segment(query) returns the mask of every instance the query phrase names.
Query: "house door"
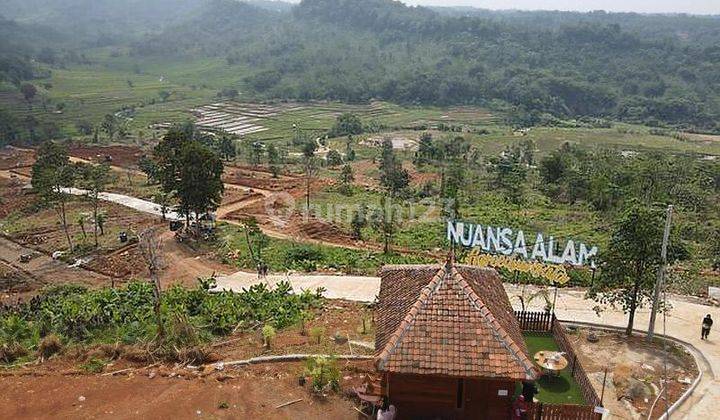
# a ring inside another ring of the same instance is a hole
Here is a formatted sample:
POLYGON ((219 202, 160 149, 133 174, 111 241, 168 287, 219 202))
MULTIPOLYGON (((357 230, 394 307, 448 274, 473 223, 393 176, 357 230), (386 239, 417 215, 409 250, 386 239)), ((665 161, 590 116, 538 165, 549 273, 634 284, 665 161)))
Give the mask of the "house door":
POLYGON ((509 419, 512 403, 512 396, 514 392, 514 384, 509 382, 474 380, 465 380, 463 385, 464 403, 463 417, 466 419, 509 419))

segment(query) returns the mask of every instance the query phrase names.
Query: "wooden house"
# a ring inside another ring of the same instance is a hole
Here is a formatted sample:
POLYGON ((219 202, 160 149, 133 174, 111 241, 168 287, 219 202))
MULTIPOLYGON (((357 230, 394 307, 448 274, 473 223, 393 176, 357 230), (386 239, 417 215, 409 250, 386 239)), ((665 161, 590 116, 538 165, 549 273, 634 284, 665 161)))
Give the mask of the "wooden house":
POLYGON ((444 265, 386 266, 380 271, 381 285, 376 316, 376 368, 382 375, 382 393, 397 409, 398 419, 509 419, 517 383, 526 380, 535 380, 539 374, 530 357, 517 321, 499 276, 495 270, 448 263, 444 265))

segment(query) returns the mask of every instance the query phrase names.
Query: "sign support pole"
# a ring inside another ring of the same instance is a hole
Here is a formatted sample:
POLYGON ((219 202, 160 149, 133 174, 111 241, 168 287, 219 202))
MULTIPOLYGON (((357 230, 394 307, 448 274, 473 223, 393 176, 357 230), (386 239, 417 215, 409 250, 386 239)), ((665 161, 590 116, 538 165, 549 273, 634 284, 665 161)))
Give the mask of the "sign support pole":
POLYGON ((661 291, 663 286, 667 262, 667 250, 669 239, 673 210, 673 206, 669 205, 666 212, 666 219, 662 245, 661 252, 661 263, 658 270, 657 279, 654 291, 653 301, 647 336, 647 341, 651 342, 654 336, 654 332, 661 291))

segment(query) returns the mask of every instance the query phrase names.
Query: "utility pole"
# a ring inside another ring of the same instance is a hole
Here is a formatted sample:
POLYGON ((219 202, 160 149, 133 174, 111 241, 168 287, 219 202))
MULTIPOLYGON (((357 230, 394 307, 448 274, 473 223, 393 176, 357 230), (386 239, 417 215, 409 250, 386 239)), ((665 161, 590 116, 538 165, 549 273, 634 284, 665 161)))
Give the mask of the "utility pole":
POLYGON ((654 291, 653 301, 648 330, 647 339, 648 343, 652 341, 654 335, 655 323, 659 304, 660 294, 663 287, 664 280, 667 262, 667 250, 670 232, 671 223, 673 211, 673 206, 669 205, 666 212, 666 219, 663 239, 661 251, 661 264, 658 270, 657 279, 654 291))

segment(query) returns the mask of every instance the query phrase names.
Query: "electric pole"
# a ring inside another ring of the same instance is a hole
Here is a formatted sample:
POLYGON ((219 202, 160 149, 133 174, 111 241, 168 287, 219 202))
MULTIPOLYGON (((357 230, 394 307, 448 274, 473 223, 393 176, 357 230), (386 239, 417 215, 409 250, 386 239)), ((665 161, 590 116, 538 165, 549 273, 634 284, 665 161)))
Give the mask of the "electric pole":
POLYGON ((670 232, 671 223, 673 211, 673 206, 669 205, 666 212, 666 219, 662 245, 661 252, 661 263, 658 270, 657 279, 655 287, 647 337, 647 341, 651 342, 654 336, 655 322, 659 304, 660 294, 663 287, 664 280, 667 262, 667 250, 670 232))

